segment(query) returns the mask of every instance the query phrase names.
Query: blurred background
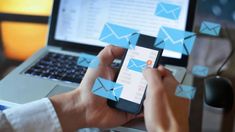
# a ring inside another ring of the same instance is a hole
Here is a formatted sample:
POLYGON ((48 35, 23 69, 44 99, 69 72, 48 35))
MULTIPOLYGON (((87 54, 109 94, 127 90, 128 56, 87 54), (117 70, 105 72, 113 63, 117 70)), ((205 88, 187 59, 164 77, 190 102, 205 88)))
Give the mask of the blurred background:
MULTIPOLYGON (((4 77, 8 73, 18 65, 46 44, 46 39, 48 28, 48 19, 50 15, 52 6, 53 0, 0 0, 0 79, 4 77)), ((195 22, 195 32, 198 32, 200 26, 202 21, 206 20, 222 24, 223 29, 220 38, 223 39, 228 39, 228 33, 234 36, 235 34, 235 0, 198 0, 197 7, 196 17, 195 22)), ((207 40, 211 40, 210 43, 213 40, 207 36, 198 36, 206 39, 207 40)), ((207 41, 199 42, 197 43, 205 43, 209 41, 207 41)), ((232 43, 229 44, 233 47, 235 46, 232 43)), ((196 57, 192 59, 197 59, 196 57)))
POLYGON ((47 33, 48 29, 48 17, 50 16, 53 0, 0 0, 0 79, 10 71, 42 47, 45 46, 47 33))

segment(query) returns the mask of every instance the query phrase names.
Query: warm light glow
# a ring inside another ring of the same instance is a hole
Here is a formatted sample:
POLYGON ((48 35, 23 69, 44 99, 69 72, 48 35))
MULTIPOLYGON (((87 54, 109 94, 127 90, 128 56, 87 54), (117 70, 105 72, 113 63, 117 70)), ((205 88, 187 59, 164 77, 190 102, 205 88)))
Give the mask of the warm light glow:
MULTIPOLYGON (((7 58, 9 58, 17 60, 24 60, 31 56, 34 53, 41 48, 45 46, 46 42, 46 37, 48 29, 48 28, 47 24, 41 24, 21 22, 14 22, 2 21, 4 22, 0 22, 1 32, 2 41, 3 43, 4 53, 7 58)), ((44 16, 50 16, 53 2, 53 0, 0 0, 0 13, 15 14, 25 15, 44 16)))
POLYGON ((49 16, 51 14, 51 10, 53 2, 53 0, 0 0, 0 13, 8 13, 19 14, 32 15, 49 16))
POLYGON ((45 24, 26 23, 18 22, 1 22, 0 25, 2 28, 2 37, 4 52, 4 53, 8 59, 9 58, 17 60, 24 60, 31 56, 34 53, 41 48, 45 46, 46 42, 46 37, 48 29, 48 26, 45 24))

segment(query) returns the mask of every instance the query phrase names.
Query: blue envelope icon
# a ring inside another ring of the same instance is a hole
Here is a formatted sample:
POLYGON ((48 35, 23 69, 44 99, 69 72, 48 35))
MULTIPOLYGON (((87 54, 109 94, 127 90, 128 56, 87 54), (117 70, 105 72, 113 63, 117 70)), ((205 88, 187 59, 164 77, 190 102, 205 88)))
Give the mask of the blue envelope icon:
POLYGON ((193 99, 195 95, 196 91, 196 88, 192 87, 193 86, 183 85, 178 85, 176 89, 175 94, 176 96, 189 99, 193 99))
POLYGON ((196 38, 196 34, 192 32, 190 32, 184 31, 162 26, 159 31, 157 38, 158 37, 155 42, 154 47, 168 50, 173 51, 187 55, 189 55, 191 52, 193 48, 194 43, 196 38))
POLYGON ((8 108, 8 107, 5 106, 0 104, 0 111, 2 111, 8 108))
POLYGON ((113 82, 109 80, 103 79, 105 78, 98 77, 95 81, 95 82, 92 89, 93 94, 109 99, 116 101, 120 101, 119 100, 123 87, 123 85, 113 82))
POLYGON ((97 68, 99 64, 99 60, 97 56, 96 58, 96 56, 84 53, 80 53, 82 54, 79 54, 79 57, 77 61, 77 65, 85 67, 93 68, 97 68))
POLYGON ((128 64, 127 68, 133 71, 140 72, 141 72, 147 67, 147 63, 144 61, 136 59, 130 59, 128 64))
POLYGON ((192 74, 196 76, 202 77, 206 77, 208 74, 208 67, 199 65, 194 65, 196 66, 193 66, 192 70, 192 74))
POLYGON ((140 34, 139 34, 137 30, 122 26, 109 23, 106 23, 100 36, 99 40, 101 40, 103 42, 109 43, 109 44, 123 48, 130 49, 134 49, 136 45, 140 34))
POLYGON ((200 29, 200 33, 214 36, 219 36, 221 28, 221 25, 219 24, 205 21, 203 22, 202 23, 200 29))
POLYGON ((156 16, 162 17, 173 20, 178 20, 180 15, 181 9, 182 8, 178 5, 167 3, 163 2, 159 2, 161 3, 158 3, 155 13, 156 16))

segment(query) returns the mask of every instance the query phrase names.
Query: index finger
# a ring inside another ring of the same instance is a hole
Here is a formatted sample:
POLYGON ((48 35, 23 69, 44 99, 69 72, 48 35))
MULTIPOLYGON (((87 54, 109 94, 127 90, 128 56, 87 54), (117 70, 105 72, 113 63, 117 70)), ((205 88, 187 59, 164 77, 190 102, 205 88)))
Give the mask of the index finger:
POLYGON ((143 74, 148 84, 147 95, 149 90, 150 93, 153 93, 155 91, 157 92, 159 89, 160 91, 164 90, 163 84, 162 82, 162 78, 160 72, 156 69, 150 68, 146 68, 148 69, 145 69, 143 74))

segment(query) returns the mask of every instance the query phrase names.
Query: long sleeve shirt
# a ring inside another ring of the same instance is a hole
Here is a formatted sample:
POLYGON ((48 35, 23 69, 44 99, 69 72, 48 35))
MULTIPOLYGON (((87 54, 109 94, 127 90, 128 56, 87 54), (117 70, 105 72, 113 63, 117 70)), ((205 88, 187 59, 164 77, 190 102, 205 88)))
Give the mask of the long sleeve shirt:
POLYGON ((1 112, 0 113, 0 132, 11 132, 15 131, 20 132, 32 132, 30 131, 37 132, 42 132, 46 131, 51 132, 62 132, 62 129, 58 118, 54 108, 52 104, 48 98, 43 98, 43 99, 11 108, 5 110, 1 112))

